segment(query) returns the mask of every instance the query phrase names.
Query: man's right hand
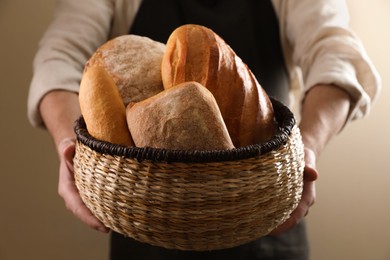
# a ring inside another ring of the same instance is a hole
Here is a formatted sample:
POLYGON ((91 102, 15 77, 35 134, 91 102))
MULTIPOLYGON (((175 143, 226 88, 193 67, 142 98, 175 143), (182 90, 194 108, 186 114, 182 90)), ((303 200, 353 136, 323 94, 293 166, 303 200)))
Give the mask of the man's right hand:
POLYGON ((91 227, 97 230, 106 233, 110 230, 104 226, 90 211, 85 205, 81 199, 76 186, 73 171, 73 159, 75 151, 75 140, 70 138, 61 141, 58 146, 58 150, 60 161, 59 178, 58 191, 59 195, 63 198, 67 209, 71 211, 74 215, 86 224, 91 227))
POLYGON ((79 102, 77 93, 64 90, 55 90, 46 94, 41 101, 39 109, 46 128, 52 137, 55 144, 60 162, 59 173, 58 193, 63 198, 67 208, 78 218, 91 227, 98 230, 106 233, 110 231, 96 218, 92 214, 82 201, 75 183, 73 171, 73 159, 75 152, 75 142, 76 136, 74 132, 74 122, 81 114, 79 106, 79 102))

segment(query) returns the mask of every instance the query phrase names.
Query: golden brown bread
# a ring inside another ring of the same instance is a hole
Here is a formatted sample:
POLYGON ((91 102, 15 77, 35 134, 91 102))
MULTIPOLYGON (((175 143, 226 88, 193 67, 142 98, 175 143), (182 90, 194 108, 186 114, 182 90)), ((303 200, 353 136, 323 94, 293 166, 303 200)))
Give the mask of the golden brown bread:
POLYGON ((131 102, 137 102, 161 92, 163 89, 161 77, 161 63, 163 55, 165 49, 165 45, 159 42, 151 40, 150 38, 134 35, 124 35, 115 38, 107 42, 98 48, 86 64, 86 71, 91 66, 98 65, 106 69, 114 80, 118 88, 125 105, 131 102))
POLYGON ((247 66, 221 38, 211 30, 205 27, 197 25, 185 25, 176 29, 170 36, 167 43, 161 69, 164 88, 168 89, 183 82, 190 81, 198 82, 210 90, 218 104, 230 135, 236 147, 244 146, 269 140, 274 132, 274 117, 272 105, 267 95, 247 66))
POLYGON ((133 142, 127 127, 126 118, 126 108, 119 93, 116 85, 111 77, 106 71, 105 69, 99 66, 90 66, 83 75, 80 86, 79 97, 80 108, 90 135, 98 139, 116 144, 131 146, 135 146, 133 142))
POLYGON ((136 147, 144 147, 163 148, 185 150, 199 150, 232 149, 234 147, 226 128, 217 104, 212 94, 206 88, 195 82, 186 82, 171 88, 145 100, 134 104, 130 103, 126 109, 127 123, 136 147))

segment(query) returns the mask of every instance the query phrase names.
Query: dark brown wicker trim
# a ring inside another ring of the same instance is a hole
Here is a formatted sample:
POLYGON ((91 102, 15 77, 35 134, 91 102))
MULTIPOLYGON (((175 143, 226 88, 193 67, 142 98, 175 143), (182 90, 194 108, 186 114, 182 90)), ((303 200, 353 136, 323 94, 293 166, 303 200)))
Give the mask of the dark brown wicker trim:
POLYGON ((262 144, 259 144, 227 150, 197 151, 172 150, 168 149, 161 149, 146 147, 143 148, 122 146, 95 139, 87 131, 84 119, 81 116, 75 123, 75 131, 78 141, 98 152, 103 154, 107 154, 136 159, 140 161, 144 160, 174 162, 213 162, 230 161, 246 159, 264 154, 277 149, 286 142, 296 122, 293 113, 284 105, 275 99, 271 98, 275 114, 275 118, 279 125, 278 130, 274 137, 269 141, 262 144))

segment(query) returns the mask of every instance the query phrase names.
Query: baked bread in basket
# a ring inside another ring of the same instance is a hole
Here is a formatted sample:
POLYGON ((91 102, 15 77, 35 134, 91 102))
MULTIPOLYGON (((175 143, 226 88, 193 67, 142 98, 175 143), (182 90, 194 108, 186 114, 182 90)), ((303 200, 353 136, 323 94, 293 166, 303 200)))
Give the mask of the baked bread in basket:
MULTIPOLYGON (((83 202, 100 221, 113 230, 142 242, 157 246, 174 249, 203 251, 234 247, 254 240, 267 234, 286 220, 299 203, 303 186, 304 153, 301 137, 293 114, 286 106, 275 99, 268 98, 250 71, 226 44, 207 28, 189 25, 173 33, 167 44, 164 55, 160 56, 163 87, 159 94, 147 94, 139 100, 132 100, 116 108, 119 114, 125 113, 130 134, 134 145, 116 143, 109 139, 92 136, 88 121, 95 125, 93 113, 87 117, 83 115, 76 123, 75 130, 77 137, 76 151, 74 159, 74 173, 76 184, 83 202), (173 108, 180 105, 185 87, 175 87, 193 81, 198 83, 191 83, 191 97, 208 97, 197 100, 193 106, 181 110, 173 108), (190 50, 194 39, 215 39, 203 47, 207 51, 190 50), (186 35, 188 49, 181 49, 184 43, 178 44, 182 36, 177 36, 180 31, 186 35), (221 139, 218 148, 207 146, 214 138, 221 139), (153 127, 153 123, 145 124, 154 116, 161 127, 153 127), (203 117, 198 114, 207 109, 207 116, 203 117), (221 70, 223 80, 214 74, 221 70), (229 83, 229 87, 224 92, 220 89, 229 83), (183 57, 193 57, 181 64, 183 57), (171 67, 167 69, 165 64, 170 60, 171 67), (197 116, 185 116, 188 111, 197 116), (175 120, 181 115, 187 120, 175 120), (211 118, 213 123, 201 123, 211 118), (204 37, 199 35, 205 34, 213 37, 204 37), (197 60, 195 65, 188 62, 197 60), (233 75, 227 72, 234 69, 233 75), (170 105, 168 101, 176 102, 170 105)), ((92 107, 99 119, 104 121, 105 107, 92 107)), ((110 128, 110 123, 105 123, 98 134, 108 130, 116 132, 124 129, 110 128)), ((86 66, 86 75, 95 65, 86 66)), ((97 104, 84 104, 84 110, 97 104)), ((83 78, 80 88, 88 82, 83 78)), ((112 76, 115 85, 121 84, 112 76)), ((81 95, 79 101, 87 103, 81 95)))

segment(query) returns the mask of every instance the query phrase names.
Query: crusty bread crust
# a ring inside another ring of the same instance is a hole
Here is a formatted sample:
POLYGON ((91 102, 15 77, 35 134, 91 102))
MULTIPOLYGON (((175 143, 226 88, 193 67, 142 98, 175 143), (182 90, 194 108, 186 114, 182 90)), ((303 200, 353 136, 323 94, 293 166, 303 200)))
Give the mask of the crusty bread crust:
POLYGON ((161 92, 163 89, 161 77, 161 63, 165 48, 164 44, 150 39, 150 38, 134 35, 123 35, 113 39, 100 46, 89 60, 86 65, 85 69, 88 70, 90 66, 98 65, 106 69, 113 79, 118 88, 125 105, 131 102, 137 102, 161 92))
POLYGON ((205 86, 214 96, 220 109, 230 135, 236 147, 259 143, 269 140, 274 132, 274 117, 272 105, 268 96, 247 66, 221 38, 211 30, 202 26, 189 24, 182 26, 173 31, 167 42, 161 70, 164 88, 168 89, 178 84, 188 81, 195 81, 205 86))
POLYGON ((90 66, 83 76, 80 86, 79 97, 80 109, 86 123, 87 129, 90 135, 98 139, 116 144, 131 146, 135 146, 129 133, 126 121, 126 109, 120 96, 116 85, 111 77, 104 68, 96 65, 94 66, 90 66))
POLYGON ((187 150, 199 150, 232 149, 234 147, 217 104, 212 94, 203 86, 196 82, 186 82, 168 89, 159 94, 140 102, 134 104, 130 103, 126 108, 127 123, 135 144, 138 147, 148 147, 187 150))

